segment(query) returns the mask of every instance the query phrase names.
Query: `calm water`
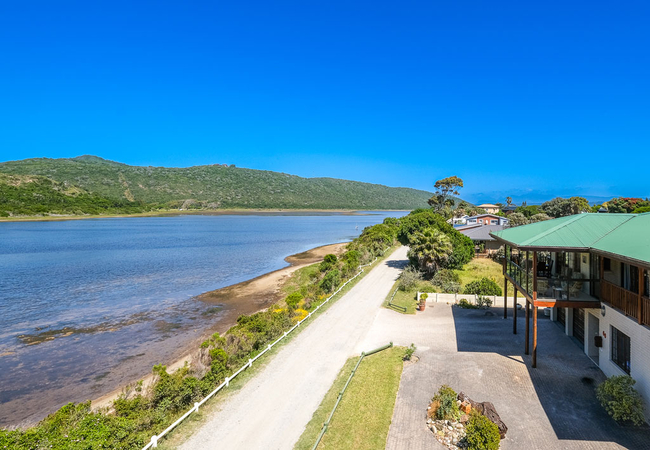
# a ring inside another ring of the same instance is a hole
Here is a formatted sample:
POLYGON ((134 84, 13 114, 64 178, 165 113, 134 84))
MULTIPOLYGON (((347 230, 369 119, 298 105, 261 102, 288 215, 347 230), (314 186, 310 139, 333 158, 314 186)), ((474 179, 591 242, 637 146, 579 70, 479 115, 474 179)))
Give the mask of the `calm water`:
POLYGON ((55 222, 0 223, 0 424, 37 419, 69 400, 79 401, 113 388, 138 372, 181 348, 183 343, 173 336, 196 337, 200 331, 192 321, 205 316, 218 320, 218 310, 191 298, 198 294, 243 281, 286 266, 285 257, 322 245, 351 240, 366 226, 381 222, 384 218, 402 216, 401 212, 382 212, 355 216, 333 214, 307 215, 186 216, 113 219, 55 222))

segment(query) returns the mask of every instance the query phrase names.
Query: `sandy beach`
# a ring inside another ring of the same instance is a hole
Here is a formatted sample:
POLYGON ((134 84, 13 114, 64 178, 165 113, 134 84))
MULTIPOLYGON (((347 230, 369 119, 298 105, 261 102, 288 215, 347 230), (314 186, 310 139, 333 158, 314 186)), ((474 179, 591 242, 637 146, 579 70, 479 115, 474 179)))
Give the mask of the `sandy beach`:
MULTIPOLYGON (((187 345, 184 356, 160 362, 167 365, 167 371, 172 372, 182 367, 187 363, 191 363, 193 354, 197 351, 200 343, 215 332, 224 333, 235 324, 238 316, 251 314, 265 309, 283 298, 282 287, 294 272, 308 265, 320 262, 326 254, 334 254, 338 256, 344 252, 348 243, 338 243, 319 247, 287 257, 285 260, 290 266, 265 274, 250 280, 199 295, 197 299, 203 302, 223 307, 223 312, 218 322, 204 331, 200 338, 194 339, 187 345)), ((141 377, 132 380, 104 395, 91 401, 93 409, 108 408, 115 399, 132 383, 143 380, 143 388, 151 384, 154 376, 150 373, 143 373, 141 377)))

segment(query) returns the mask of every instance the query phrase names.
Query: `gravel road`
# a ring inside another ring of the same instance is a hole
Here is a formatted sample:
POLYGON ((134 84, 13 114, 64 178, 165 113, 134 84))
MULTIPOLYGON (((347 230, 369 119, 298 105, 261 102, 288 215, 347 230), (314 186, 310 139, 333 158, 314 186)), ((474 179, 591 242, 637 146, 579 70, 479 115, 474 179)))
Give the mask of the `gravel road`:
POLYGON ((253 378, 247 382, 241 390, 231 396, 181 448, 186 450, 205 449, 292 449, 347 359, 357 353, 374 321, 382 303, 406 262, 407 247, 401 247, 369 273, 363 279, 289 343, 253 378))

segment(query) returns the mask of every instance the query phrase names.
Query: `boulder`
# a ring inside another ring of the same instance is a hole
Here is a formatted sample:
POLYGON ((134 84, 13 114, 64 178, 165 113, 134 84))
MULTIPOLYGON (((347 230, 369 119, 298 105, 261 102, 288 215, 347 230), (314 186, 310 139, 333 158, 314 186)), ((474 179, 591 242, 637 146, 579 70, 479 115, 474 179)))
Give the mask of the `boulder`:
POLYGON ((508 428, 503 422, 497 412, 493 404, 489 402, 484 402, 480 404, 482 408, 478 410, 486 417, 491 421, 496 424, 499 430, 500 435, 501 439, 505 438, 508 428))

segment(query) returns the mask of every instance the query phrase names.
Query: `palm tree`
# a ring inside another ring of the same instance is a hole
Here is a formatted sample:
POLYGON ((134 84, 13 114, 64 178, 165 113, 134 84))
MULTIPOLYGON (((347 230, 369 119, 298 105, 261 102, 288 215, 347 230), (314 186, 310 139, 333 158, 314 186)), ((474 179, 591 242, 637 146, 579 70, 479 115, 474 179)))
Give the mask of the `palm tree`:
POLYGON ((512 203, 512 198, 508 196, 509 197, 506 197, 507 206, 510 206, 512 203))
POLYGON ((451 241, 447 235, 434 228, 428 228, 420 232, 418 232, 411 236, 409 241, 410 247, 408 254, 409 258, 417 261, 420 269, 429 275, 433 275, 449 257, 453 251, 453 247, 451 241))

